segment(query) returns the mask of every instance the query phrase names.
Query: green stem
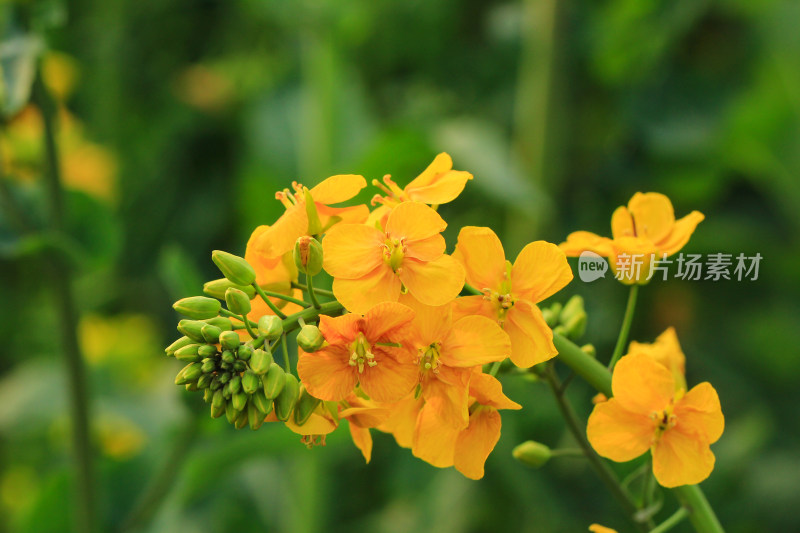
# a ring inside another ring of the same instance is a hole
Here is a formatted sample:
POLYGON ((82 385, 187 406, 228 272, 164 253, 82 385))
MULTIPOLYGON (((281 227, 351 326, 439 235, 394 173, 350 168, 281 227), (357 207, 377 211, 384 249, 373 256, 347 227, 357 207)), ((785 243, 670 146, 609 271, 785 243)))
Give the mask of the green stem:
POLYGON ((553 365, 548 365, 544 375, 549 384, 559 409, 567 424, 569 430, 601 480, 605 483, 612 495, 621 505, 625 511, 626 515, 638 531, 646 532, 653 524, 646 525, 635 520, 638 509, 628 493, 621 485, 615 474, 603 460, 599 457, 585 437, 583 425, 579 421, 571 405, 566 398, 554 370, 553 365))
POLYGON ((630 288, 630 290, 622 325, 619 334, 615 348, 608 367, 611 370, 622 355, 627 343, 629 333, 632 322, 635 309, 639 285, 634 283, 630 288))
POLYGON ((284 361, 284 369, 286 373, 291 373, 290 361, 289 357, 287 340, 285 332, 282 336, 282 350, 284 361))
POLYGON ((320 305, 318 301, 315 293, 315 289, 313 285, 313 276, 307 273, 306 277, 307 287, 307 291, 311 300, 312 304, 314 308, 319 309, 320 305))
POLYGON ((160 507, 163 500, 178 478, 178 473, 187 458, 200 426, 201 417, 193 413, 174 440, 169 455, 138 501, 136 505, 119 528, 120 533, 140 529, 148 524, 160 507))
MULTIPOLYGON (((576 345, 562 336, 555 334, 554 343, 559 352, 558 358, 586 380, 590 385, 610 398, 612 396, 610 371, 593 358, 584 352, 576 345)), ((725 533, 712 508, 698 485, 686 485, 671 489, 689 512, 689 519, 698 533, 725 533)))
MULTIPOLYGON (((314 290, 317 295, 329 297, 333 298, 334 296, 333 292, 329 290, 320 289, 315 286, 314 290)), ((291 287, 294 288, 299 289, 303 291, 307 291, 309 289, 306 285, 295 282, 291 282, 291 287)))
POLYGON ((495 361, 489 372, 490 375, 494 377, 496 376, 501 366, 503 361, 495 361))
MULTIPOLYGON (((226 309, 220 309, 219 315, 230 318, 234 318, 238 320, 242 320, 242 316, 234 313, 226 309)), ((252 327, 258 327, 257 323, 250 320, 245 317, 245 321, 244 324, 248 324, 252 327)))
POLYGON ((243 320, 243 322, 247 331, 253 339, 257 339, 258 335, 254 332, 250 324, 250 321, 244 313, 241 317, 243 320))
POLYGON ((687 517, 689 513, 685 507, 681 507, 671 516, 663 522, 656 527, 651 530, 650 533, 665 533, 671 529, 687 517))
MULTIPOLYGON (((89 397, 85 366, 77 336, 78 317, 76 312, 70 272, 60 253, 55 252, 49 262, 53 287, 60 324, 63 352, 67 369, 71 409, 73 445, 77 469, 77 507, 75 515, 77 531, 92 532, 95 527, 95 498, 89 416, 89 397)), ((51 229, 55 235, 61 235, 64 230, 65 209, 54 123, 56 112, 55 104, 50 97, 39 74, 33 84, 33 99, 41 111, 44 128, 46 163, 45 175, 49 204, 51 229)))
POLYGON ((253 286, 258 294, 262 299, 270 308, 274 313, 282 319, 286 319, 286 316, 271 300, 263 289, 255 282, 253 282, 253 286))

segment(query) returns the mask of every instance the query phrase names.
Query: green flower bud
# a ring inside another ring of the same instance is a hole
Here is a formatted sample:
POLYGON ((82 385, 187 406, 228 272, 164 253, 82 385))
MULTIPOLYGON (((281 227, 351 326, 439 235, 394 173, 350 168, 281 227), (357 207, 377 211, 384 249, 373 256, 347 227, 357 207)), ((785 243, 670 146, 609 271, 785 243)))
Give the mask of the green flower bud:
POLYGON ((234 287, 246 293, 250 299, 254 298, 256 294, 255 288, 251 285, 238 285, 225 278, 215 280, 204 283, 203 291, 206 295, 220 300, 224 300, 226 290, 231 287, 234 287))
POLYGON ((248 415, 248 422, 251 430, 255 430, 259 429, 264 422, 265 415, 261 413, 259 409, 257 409, 252 401, 249 402, 247 407, 248 415))
POLYGON ((267 399, 263 391, 259 390, 252 395, 250 400, 253 404, 262 414, 264 416, 268 415, 272 411, 273 407, 272 401, 267 399))
POLYGON ((549 327, 553 328, 559 323, 559 319, 562 308, 562 304, 558 302, 554 302, 549 308, 545 308, 541 309, 542 314, 545 321, 549 327))
POLYGON ((310 395, 303 386, 300 392, 300 396, 295 405, 294 414, 295 422, 301 426, 305 423, 319 404, 322 401, 310 395))
POLYGON ((286 421, 291 415, 297 401, 299 393, 299 383, 296 377, 291 374, 286 374, 285 384, 282 391, 274 400, 274 407, 277 418, 282 421, 286 421))
POLYGON ((250 285, 256 280, 256 274, 253 268, 245 259, 223 251, 217 250, 212 252, 212 259, 225 277, 235 285, 250 285))
POLYGON ((206 403, 210 403, 213 397, 214 391, 209 388, 205 388, 203 398, 206 403))
POLYGON ((247 403, 248 397, 246 393, 241 391, 232 394, 231 399, 235 409, 240 411, 244 409, 247 403))
POLYGON ((223 384, 227 384, 232 379, 233 375, 229 372, 224 372, 218 375, 221 383, 223 384))
POLYGON ((221 367, 220 368, 226 371, 231 371, 233 366, 231 363, 223 362, 219 365, 221 367))
POLYGON ((251 370, 246 370, 242 376, 241 380, 242 390, 247 394, 252 394, 262 387, 261 381, 259 377, 251 370))
POLYGON ((560 321, 562 324, 566 324, 571 321, 576 314, 585 313, 584 302, 583 298, 579 295, 573 295, 564 306, 560 314, 560 321))
POLYGON ((268 351, 262 349, 258 349, 253 351, 249 364, 252 371, 259 375, 264 375, 269 370, 270 366, 273 362, 272 354, 268 351))
POLYGON ((179 313, 192 319, 200 320, 212 318, 217 316, 221 308, 220 302, 216 299, 200 296, 196 296, 181 299, 173 304, 173 308, 179 313))
POLYGON ((230 386, 231 393, 234 394, 238 393, 241 389, 241 377, 238 375, 234 375, 229 382, 230 386))
POLYGON ((179 360, 187 362, 196 362, 201 360, 201 356, 198 353, 198 348, 202 345, 196 344, 191 344, 181 348, 175 352, 174 356, 179 360))
POLYGON ((193 362, 184 367, 178 374, 176 377, 175 382, 176 385, 183 385, 190 382, 198 379, 202 375, 201 366, 199 363, 195 363, 193 362))
POLYGON ((262 376, 262 382, 266 398, 273 400, 281 393, 285 385, 286 379, 286 375, 283 369, 277 364, 273 362, 270 366, 266 374, 262 376))
POLYGON ((303 187, 303 189, 308 225, 307 232, 312 235, 320 234, 323 230, 317 209, 316 204, 310 191, 307 187, 303 187))
POLYGON ((246 370, 247 366, 245 362, 240 360, 238 360, 234 362, 233 366, 233 370, 237 372, 242 372, 246 370))
POLYGON ((228 309, 232 312, 239 315, 246 315, 250 312, 251 308, 250 300, 245 293, 235 288, 230 288, 226 291, 225 298, 228 309))
POLYGON ((217 398, 220 391, 216 391, 213 396, 211 405, 210 410, 212 418, 217 418, 221 416, 225 413, 226 405, 224 398, 222 398, 222 404, 216 404, 214 400, 217 398))
POLYGON ((185 389, 189 392, 194 392, 200 389, 198 387, 196 380, 185 384, 185 389))
POLYGON ((253 351, 253 347, 246 344, 240 344, 237 351, 237 358, 243 361, 247 361, 251 358, 253 351))
POLYGON ((194 342, 205 343, 205 340, 202 334, 202 327, 206 325, 205 322, 194 320, 184 320, 179 321, 177 329, 181 333, 193 340, 194 342))
POLYGON ((235 419, 234 425, 236 429, 242 429, 248 425, 248 414, 246 409, 242 409, 239 413, 236 420, 235 419))
POLYGON ((216 317, 211 319, 205 320, 206 323, 215 326, 219 328, 223 331, 229 331, 233 330, 233 325, 230 319, 226 317, 216 317))
POLYGON ((209 388, 215 391, 220 389, 223 387, 223 383, 221 381, 219 376, 215 376, 212 380, 212 382, 209 388))
POLYGON ((519 461, 531 467, 538 468, 548 462, 552 455, 550 448, 543 444, 533 441, 527 441, 516 446, 512 452, 513 457, 519 461))
POLYGON ((197 384, 198 388, 203 389, 207 389, 210 385, 214 377, 209 374, 204 374, 198 378, 197 384))
POLYGON ((219 336, 219 341, 221 345, 223 350, 238 350, 240 343, 240 339, 238 334, 232 331, 224 331, 219 336))
POLYGON ((278 339, 283 332, 283 324, 281 319, 275 315, 263 315, 258 322, 258 334, 270 341, 278 339))
POLYGON ((226 407, 226 412, 225 410, 226 418, 230 424, 234 424, 240 413, 234 407, 232 402, 227 402, 226 407))
POLYGON ((187 336, 183 336, 175 341, 169 346, 164 350, 168 356, 173 356, 176 351, 181 348, 187 345, 194 343, 195 341, 187 336))
POLYGON ((214 391, 212 398, 212 406, 219 408, 220 407, 224 407, 225 403, 225 399, 223 394, 221 390, 214 391))
POLYGON ((219 340, 219 336, 222 330, 214 325, 206 324, 201 328, 201 332, 206 342, 212 344, 216 344, 219 340))
POLYGON ((571 339, 578 339, 584 335, 587 324, 587 315, 584 311, 580 311, 571 315, 569 320, 563 324, 566 336, 571 339))
POLYGON ((226 382, 222 387, 221 391, 223 395, 224 398, 228 399, 230 398, 232 394, 230 388, 230 382, 226 382))
POLYGON ((322 347, 325 340, 321 332, 317 326, 311 325, 306 325, 301 328, 296 340, 299 347, 306 352, 311 353, 315 352, 322 347))
POLYGON ((228 350, 226 350, 222 352, 221 358, 224 363, 232 364, 234 363, 236 359, 232 351, 228 350))
POLYGON ((202 357, 206 358, 214 356, 217 352, 216 347, 210 344, 203 344, 198 349, 198 354, 202 357))
POLYGON ((315 276, 322 270, 323 260, 323 250, 321 245, 315 238, 308 236, 301 236, 296 242, 293 253, 295 263, 299 271, 311 276, 315 276))
POLYGON ((591 357, 596 358, 596 349, 594 345, 592 344, 587 344, 580 347, 580 349, 585 353, 591 357))
POLYGON ((212 358, 207 358, 202 361, 201 371, 206 374, 210 374, 215 371, 216 367, 216 363, 212 358))

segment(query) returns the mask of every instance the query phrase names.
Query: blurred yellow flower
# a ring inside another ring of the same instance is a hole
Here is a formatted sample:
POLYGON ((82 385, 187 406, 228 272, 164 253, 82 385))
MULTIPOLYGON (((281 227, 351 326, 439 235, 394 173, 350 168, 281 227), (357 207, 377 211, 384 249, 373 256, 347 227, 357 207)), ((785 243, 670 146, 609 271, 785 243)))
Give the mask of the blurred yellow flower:
POLYGON ((670 327, 657 337, 654 343, 640 343, 632 340, 629 347, 628 355, 639 354, 643 354, 652 358, 669 370, 673 375, 675 382, 676 390, 681 389, 686 390, 685 371, 685 356, 682 351, 674 328, 670 327))

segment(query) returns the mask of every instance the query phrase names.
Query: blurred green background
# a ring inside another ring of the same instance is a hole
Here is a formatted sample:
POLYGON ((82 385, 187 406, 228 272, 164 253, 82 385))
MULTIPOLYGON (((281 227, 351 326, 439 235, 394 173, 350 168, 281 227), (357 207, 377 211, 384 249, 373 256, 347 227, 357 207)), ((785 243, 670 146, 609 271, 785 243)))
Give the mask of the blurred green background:
MULTIPOLYGON (((360 173, 370 180, 388 173, 404 185, 443 150, 475 177, 457 201, 442 207, 450 249, 462 225, 491 225, 513 257, 530 240, 560 241, 579 228, 608 236, 611 212, 638 191, 662 191, 672 199, 679 217, 696 208, 706 214, 685 252, 763 255, 757 281, 654 281, 642 290, 631 339, 650 342, 669 325, 675 326, 687 357, 689 384, 710 380, 719 392, 728 427, 714 449, 718 465, 703 487, 728 532, 800 531, 800 348, 800 245, 800 4, 795 0, 422 1, 110 0, 45 0, 0 4, 0 65, 3 69, 2 192, 0 215, 0 530, 38 533, 71 531, 76 491, 67 376, 51 260, 53 244, 39 234, 49 218, 40 116, 25 104, 36 50, 43 51, 44 81, 58 99, 68 258, 79 322, 76 331, 87 367, 99 523, 101 531, 203 532, 254 531, 574 532, 596 522, 628 531, 621 511, 587 465, 578 459, 556 459, 538 471, 522 467, 509 454, 517 443, 532 438, 554 447, 572 445, 546 386, 506 374, 504 390, 525 409, 503 413, 503 434, 479 483, 427 465, 376 432, 373 462, 366 466, 344 427, 329 437, 327 446, 307 450, 283 427, 236 431, 227 422, 210 419, 201 398, 172 385, 180 363, 164 357, 163 348, 177 336, 172 301, 200 292, 203 281, 219 277, 209 257, 213 248, 241 254, 254 226, 272 222, 283 210, 272 195, 296 179, 310 185, 337 173, 360 173)), ((587 284, 576 279, 556 300, 578 293, 585 297, 590 324, 586 337, 607 361, 615 340, 628 292, 611 278, 587 284)), ((591 410, 589 387, 576 381, 569 394, 582 417, 591 410)), ((676 503, 667 493, 662 519, 676 503)), ((624 476, 634 465, 614 465, 624 476)))

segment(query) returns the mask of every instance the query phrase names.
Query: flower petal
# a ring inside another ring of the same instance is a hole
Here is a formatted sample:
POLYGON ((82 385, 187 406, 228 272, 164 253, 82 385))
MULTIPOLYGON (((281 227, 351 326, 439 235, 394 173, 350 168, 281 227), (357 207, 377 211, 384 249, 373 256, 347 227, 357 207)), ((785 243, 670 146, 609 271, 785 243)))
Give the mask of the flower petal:
POLYGON ((310 394, 324 401, 341 401, 352 392, 357 382, 357 374, 354 368, 348 365, 349 354, 344 347, 336 346, 330 346, 314 353, 301 352, 298 359, 297 369, 300 379, 310 394))
POLYGON ((699 483, 707 478, 713 469, 715 462, 715 457, 707 442, 695 435, 690 435, 678 430, 677 426, 664 432, 659 441, 653 448, 653 472, 660 485, 669 488, 679 486, 699 483))
POLYGON ((459 434, 455 444, 454 461, 455 468, 465 476, 471 479, 481 479, 484 475, 484 465, 486 460, 499 440, 501 431, 501 416, 495 409, 487 408, 479 408, 470 417, 469 426, 459 434))
POLYGON ((392 342, 400 342, 404 335, 404 331, 411 323, 415 316, 415 311, 408 306, 395 302, 383 302, 372 307, 365 315, 365 323, 364 332, 367 339, 371 342, 377 342, 382 340, 392 342))
POLYGON ((308 227, 308 219, 304 202, 300 202, 286 210, 282 216, 271 226, 262 232, 255 241, 256 251, 266 257, 277 257, 293 249, 296 241, 299 237, 306 234, 308 227))
POLYGON ((504 279, 505 273, 505 256, 502 244, 497 236, 490 228, 468 226, 461 229, 453 256, 457 260, 461 263, 465 270, 467 282, 479 290, 486 288, 496 289, 504 279))
POLYGON ((383 234, 373 227, 359 224, 340 224, 330 229, 322 241, 324 269, 334 278, 353 279, 361 278, 374 270, 383 263, 384 238, 383 234))
POLYGON ((385 301, 396 302, 401 292, 401 281, 388 265, 382 264, 370 273, 358 279, 347 279, 335 278, 333 282, 332 287, 335 297, 345 308, 354 313, 364 314, 373 306, 385 301))
POLYGON ((442 232, 446 228, 447 224, 438 213, 428 206, 419 202, 403 202, 392 210, 388 217, 385 230, 387 235, 394 238, 405 238, 407 242, 422 240, 442 232))
POLYGON ((497 321, 497 311, 494 304, 490 301, 479 295, 472 296, 465 296, 456 298, 452 303, 453 321, 465 316, 474 315, 480 315, 497 321))
POLYGON ((512 293, 535 303, 543 300, 559 291, 573 279, 572 271, 567 261, 565 253, 554 244, 544 241, 535 241, 525 246, 516 258, 512 268, 512 293))
POLYGON ((449 303, 457 297, 464 284, 464 271, 460 264, 449 255, 443 255, 434 261, 422 262, 411 259, 404 259, 399 275, 401 281, 411 294, 423 304, 437 306, 449 303))
POLYGON ((668 197, 659 193, 643 193, 637 192, 628 203, 628 209, 633 219, 635 227, 635 235, 642 238, 646 238, 656 243, 667 237, 672 230, 675 220, 673 206, 668 197))
POLYGON ((366 463, 370 463, 373 443, 369 429, 360 427, 350 422, 349 427, 351 436, 355 445, 362 453, 365 459, 366 463))
POLYGON ((627 409, 642 414, 648 415, 652 412, 664 410, 672 400, 675 392, 675 382, 670 371, 650 357, 643 354, 633 354, 622 357, 617 363, 612 374, 612 390, 615 398, 627 409))
POLYGON ((442 341, 440 361, 445 364, 452 367, 470 367, 503 360, 511 354, 511 343, 507 333, 503 331, 495 321, 485 317, 472 315, 464 317, 453 323, 447 335, 442 341))
POLYGON ((586 231, 576 231, 567 236, 567 240, 558 246, 568 257, 577 257, 585 251, 591 251, 596 253, 601 256, 606 257, 611 253, 611 240, 586 231))
POLYGON ((686 390, 685 373, 685 357, 681 348, 674 328, 670 327, 657 337, 655 343, 641 343, 634 341, 631 342, 628 350, 628 356, 637 353, 642 353, 649 356, 664 366, 671 371, 676 383, 676 390, 681 389, 686 390))
POLYGON ((435 260, 443 255, 446 247, 444 238, 439 233, 425 239, 410 242, 406 247, 404 256, 422 261, 431 261, 435 260))
POLYGON ((358 374, 359 383, 363 391, 373 400, 380 402, 390 402, 402 399, 414 388, 418 381, 418 366, 410 360, 401 362, 390 356, 386 352, 373 346, 373 351, 377 364, 372 367, 365 366, 363 373, 358 374))
POLYGON ((310 190, 311 195, 316 203, 329 204, 335 204, 343 202, 352 198, 358 194, 361 190, 367 186, 364 176, 348 174, 350 175, 334 175, 324 180, 310 190))
POLYGON ((633 218, 629 210, 624 206, 619 206, 613 213, 611 218, 612 236, 616 239, 623 237, 635 237, 636 233, 633 218))
POLYGON ((424 305, 408 293, 400 296, 400 302, 408 306, 414 310, 415 314, 413 322, 413 341, 417 347, 427 346, 436 342, 440 342, 444 339, 452 324, 452 310, 450 305, 436 306, 424 305))
POLYGON ((659 251, 671 255, 680 250, 688 242, 696 227, 700 222, 704 220, 704 215, 697 211, 693 211, 677 221, 674 225, 672 231, 668 237, 662 241, 658 243, 659 251))
POLYGON ((461 429, 442 423, 437 413, 436 407, 429 402, 423 406, 417 418, 412 444, 412 454, 436 467, 444 468, 453 465, 454 450, 457 437, 461 429))
POLYGON ((411 188, 425 187, 437 181, 437 176, 449 171, 452 169, 452 160, 448 153, 443 152, 438 154, 425 170, 422 173, 409 183, 406 189, 411 188))
POLYGON ((511 360, 517 367, 528 368, 536 364, 549 360, 558 353, 553 343, 553 332, 545 321, 538 307, 525 300, 517 300, 512 308, 508 312, 503 327, 511 341, 511 360))
POLYGON ((707 382, 703 382, 692 388, 676 405, 674 411, 677 422, 675 428, 687 434, 696 433, 703 436, 709 444, 716 442, 722 434, 724 429, 724 420, 718 395, 713 386, 707 382))
POLYGON ((465 428, 468 423, 469 412, 468 397, 470 372, 463 369, 452 369, 441 365, 438 375, 432 375, 429 371, 422 383, 422 393, 426 401, 426 408, 434 411, 440 423, 446 424, 461 429, 465 428))
POLYGON ((336 317, 332 317, 325 315, 320 315, 319 328, 325 339, 330 345, 343 345, 353 342, 358 332, 362 329, 364 322, 363 318, 359 314, 351 313, 336 317))
POLYGON ((656 422, 645 415, 633 412, 624 408, 618 400, 612 398, 607 401, 597 404, 589 417, 587 425, 587 437, 591 445, 599 455, 618 462, 627 462, 645 453, 650 447, 656 431, 656 422))
POLYGON ((461 194, 467 182, 474 178, 471 173, 464 171, 456 171, 452 170, 437 176, 435 182, 429 185, 420 187, 410 184, 406 187, 405 191, 411 201, 417 201, 432 205, 448 203, 452 201, 461 194))
POLYGON ((479 372, 472 373, 470 381, 470 396, 474 397, 481 405, 489 406, 498 409, 512 409, 517 410, 523 407, 505 396, 502 390, 502 384, 493 376, 479 372))
POLYGON ((399 446, 406 448, 411 448, 417 420, 420 411, 423 405, 424 401, 421 395, 416 399, 413 393, 405 398, 393 404, 392 412, 388 419, 377 428, 381 431, 391 433, 395 438, 399 446))
POLYGON ((342 223, 362 224, 366 222, 369 216, 369 208, 363 204, 345 207, 330 207, 323 204, 315 203, 320 220, 322 229, 331 227, 335 224, 342 223))
MULTIPOLYGON (((293 415, 285 422, 286 427, 297 434, 304 435, 325 435, 330 433, 336 429, 338 425, 330 416, 323 405, 319 405, 304 424, 301 426, 296 424, 293 415)), ((269 415, 264 421, 271 421, 269 415)), ((273 415, 274 410, 270 415, 273 415)))

